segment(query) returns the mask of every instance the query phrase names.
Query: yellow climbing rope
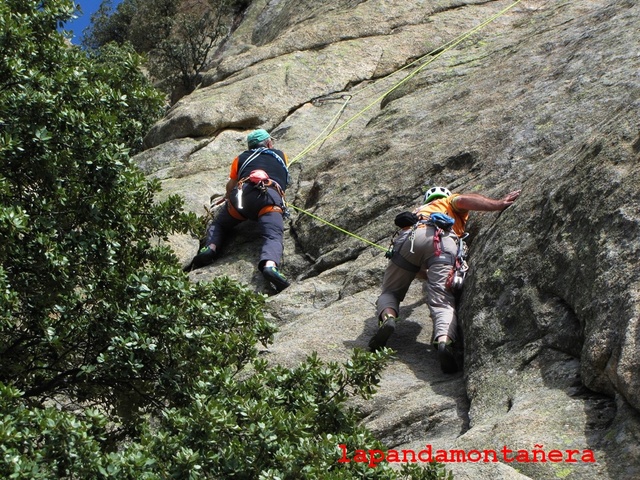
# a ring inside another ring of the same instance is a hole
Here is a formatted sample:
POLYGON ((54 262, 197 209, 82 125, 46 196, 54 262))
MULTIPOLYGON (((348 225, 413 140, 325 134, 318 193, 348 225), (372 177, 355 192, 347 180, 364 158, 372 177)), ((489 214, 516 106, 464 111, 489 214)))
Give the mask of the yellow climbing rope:
MULTIPOLYGON (((329 138, 345 128, 388 95, 408 81, 445 53, 458 45, 469 37, 500 17, 520 3, 523 0, 517 0, 483 22, 440 47, 429 52, 420 58, 380 79, 357 92, 339 97, 346 100, 339 111, 316 138, 289 162, 289 167, 317 146, 322 144, 329 138), (364 108, 356 113, 337 128, 335 128, 335 124, 344 112, 351 99, 356 95, 360 95, 375 84, 388 78, 423 61, 426 57, 431 57, 425 62, 374 100, 364 108), (331 127, 330 133, 324 134, 331 127)), ((363 242, 386 252, 386 248, 344 229, 312 213, 288 203, 287 206, 363 242)))
POLYGON ((344 103, 338 112, 334 116, 327 125, 306 148, 295 157, 292 160, 289 164, 289 166, 297 160, 303 156, 317 145, 323 143, 326 139, 330 137, 332 129, 328 135, 324 136, 325 132, 333 125, 337 122, 342 115, 353 95, 342 95, 339 99, 345 99, 344 103))
MULTIPOLYGON (((290 166, 301 158, 318 145, 345 128, 388 95, 408 81, 445 53, 458 45, 469 37, 500 17, 520 3, 523 0, 517 0, 483 22, 459 36, 455 39, 438 48, 433 50, 417 60, 395 71, 352 95, 360 94, 374 84, 379 82, 421 61, 427 57, 432 57, 427 61, 421 65, 365 107, 351 117, 338 127, 334 129, 327 135, 323 136, 328 127, 323 130, 319 136, 290 161, 290 166)), ((342 114, 350 98, 345 103, 338 114, 330 121, 329 126, 333 123, 336 117, 342 114)))
MULTIPOLYGON (((330 121, 322 131, 313 141, 291 160, 289 167, 317 146, 322 144, 329 138, 345 128, 388 95, 408 81, 444 54, 458 45, 469 37, 500 17, 520 3, 523 0, 517 0, 512 3, 475 27, 443 45, 429 52, 420 58, 376 81, 359 91, 349 95, 340 96, 346 100, 339 111, 330 121), (343 123, 335 129, 335 124, 344 112, 349 102, 355 95, 359 95, 376 84, 392 76, 421 62, 427 57, 431 57, 417 68, 343 123), (324 133, 331 128, 330 133, 324 133)), ((342 228, 312 213, 288 203, 287 206, 363 242, 386 252, 386 248, 342 228)))
POLYGON ((367 244, 373 246, 386 252, 388 248, 386 248, 357 235, 342 228, 307 211, 290 204, 286 205, 295 210, 305 214, 342 232, 350 236, 362 241, 367 244))

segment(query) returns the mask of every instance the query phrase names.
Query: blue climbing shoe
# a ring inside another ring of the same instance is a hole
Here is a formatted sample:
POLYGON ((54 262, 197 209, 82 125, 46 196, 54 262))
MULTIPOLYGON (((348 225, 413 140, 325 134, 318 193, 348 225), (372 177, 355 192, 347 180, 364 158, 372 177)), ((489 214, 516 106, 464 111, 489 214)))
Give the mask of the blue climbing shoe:
POLYGON ((262 273, 264 277, 273 287, 279 293, 290 285, 285 276, 281 273, 280 273, 276 267, 269 266, 263 268, 262 273))

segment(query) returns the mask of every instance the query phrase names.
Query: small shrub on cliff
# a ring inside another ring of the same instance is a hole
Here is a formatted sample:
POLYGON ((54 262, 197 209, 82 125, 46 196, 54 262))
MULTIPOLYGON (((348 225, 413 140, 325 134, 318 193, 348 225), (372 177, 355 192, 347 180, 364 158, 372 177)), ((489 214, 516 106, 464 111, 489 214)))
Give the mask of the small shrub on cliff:
MULTIPOLYGON (((161 98, 140 73, 137 54, 114 46, 89 54, 67 44, 55 28, 73 13, 72 0, 5 0, 0 5, 0 243, 0 477, 19 479, 84 478, 151 479, 182 478, 397 478, 388 465, 372 468, 362 463, 338 464, 340 443, 366 449, 382 447, 357 422, 357 414, 344 406, 351 395, 371 396, 386 356, 356 351, 347 365, 325 364, 313 356, 293 370, 269 365, 258 357, 256 344, 269 342, 275 329, 263 316, 264 298, 225 278, 198 284, 190 283, 171 251, 157 242, 172 232, 190 230, 197 223, 194 215, 184 214, 179 197, 156 202, 157 183, 147 181, 131 161, 129 151, 138 148, 142 134, 161 110, 161 98)), ((429 478, 436 470, 412 468, 414 478, 429 478)))
POLYGON ((99 9, 92 17, 92 23, 85 33, 83 44, 90 48, 99 48, 111 42, 115 42, 119 44, 130 43, 138 53, 145 54, 149 60, 146 65, 150 74, 165 91, 187 94, 194 90, 200 81, 201 74, 210 68, 212 64, 214 50, 231 29, 236 15, 251 3, 246 0, 124 0, 113 9, 111 0, 104 0, 99 9))

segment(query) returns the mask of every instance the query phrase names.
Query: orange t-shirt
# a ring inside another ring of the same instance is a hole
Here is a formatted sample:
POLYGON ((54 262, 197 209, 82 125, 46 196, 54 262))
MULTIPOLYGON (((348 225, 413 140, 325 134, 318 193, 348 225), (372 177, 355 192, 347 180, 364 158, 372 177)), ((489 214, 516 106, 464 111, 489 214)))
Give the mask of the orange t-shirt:
POLYGON ((451 196, 444 198, 440 198, 422 206, 416 209, 415 213, 419 215, 427 216, 432 213, 443 213, 448 215, 456 221, 453 226, 453 230, 456 235, 461 236, 464 234, 465 227, 469 216, 469 211, 456 208, 455 203, 456 198, 460 196, 460 194, 452 194, 451 196))
POLYGON ((235 180, 239 180, 238 177, 238 167, 239 157, 235 157, 231 165, 230 170, 229 178, 235 180))

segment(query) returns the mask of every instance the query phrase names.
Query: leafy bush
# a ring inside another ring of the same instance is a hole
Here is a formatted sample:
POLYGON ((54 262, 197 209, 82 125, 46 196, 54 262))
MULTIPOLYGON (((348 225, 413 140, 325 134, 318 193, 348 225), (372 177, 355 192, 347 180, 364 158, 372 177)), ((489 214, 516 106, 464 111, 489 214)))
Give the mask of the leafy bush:
POLYGON ((106 419, 95 410, 85 409, 81 415, 63 412, 51 407, 47 408, 34 407, 25 401, 17 389, 0 384, 0 445, 2 445, 2 461, 0 461, 0 477, 7 479, 94 478, 105 458, 102 443, 106 423, 106 419))
MULTIPOLYGON (((374 469, 362 463, 339 464, 339 443, 366 448, 382 448, 358 423, 357 413, 344 407, 351 395, 371 396, 387 356, 356 351, 347 365, 323 364, 314 355, 293 370, 269 365, 258 356, 256 344, 270 342, 275 328, 263 316, 264 298, 225 278, 198 284, 190 283, 171 251, 157 242, 172 232, 187 232, 199 224, 194 215, 184 213, 179 197, 156 202, 157 183, 147 181, 128 156, 139 148, 141 136, 161 111, 162 99, 139 72, 139 58, 134 52, 113 45, 89 54, 69 45, 55 29, 73 13, 72 0, 5 0, 0 7, 0 260, 0 477, 20 479, 85 478, 149 479, 184 478, 398 478, 388 464, 374 469)), ((405 467, 411 478, 440 478, 438 467, 423 468, 405 467)))

